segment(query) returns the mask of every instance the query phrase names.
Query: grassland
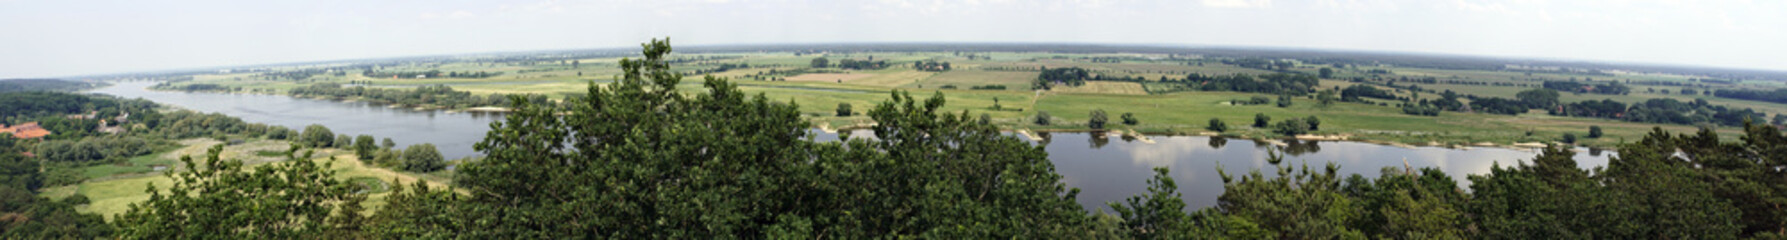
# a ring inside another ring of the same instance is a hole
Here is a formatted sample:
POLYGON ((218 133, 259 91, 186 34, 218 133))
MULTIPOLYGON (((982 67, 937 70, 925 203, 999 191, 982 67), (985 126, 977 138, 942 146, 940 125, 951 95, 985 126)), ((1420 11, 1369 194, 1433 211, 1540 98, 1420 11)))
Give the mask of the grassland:
MULTIPOLYGON (((202 157, 206 150, 219 142, 208 139, 191 139, 180 142, 185 146, 177 149, 141 157, 145 160, 131 159, 133 163, 138 161, 170 164, 172 170, 154 171, 119 171, 111 175, 92 178, 81 184, 46 189, 41 195, 54 199, 58 199, 75 194, 85 195, 93 201, 89 204, 77 206, 75 210, 85 213, 96 213, 105 217, 108 221, 127 210, 130 204, 147 200, 149 195, 145 190, 151 184, 163 190, 172 185, 172 179, 164 175, 164 171, 185 169, 175 160, 182 156, 202 157)), ((376 183, 388 190, 394 179, 407 185, 419 181, 426 181, 431 187, 446 188, 445 177, 424 174, 402 173, 365 164, 348 152, 332 149, 323 149, 312 156, 317 162, 328 162, 338 178, 361 183, 376 183)), ((266 164, 281 164, 284 156, 264 156, 260 153, 276 146, 289 146, 287 142, 274 140, 258 140, 238 145, 226 146, 220 156, 225 159, 241 160, 250 168, 266 164)), ((363 204, 369 213, 386 205, 385 198, 390 192, 373 191, 363 204)), ((107 165, 90 167, 85 170, 90 174, 114 168, 107 165)))
MULTIPOLYGON (((1208 75, 1263 74, 1276 72, 1225 64, 1220 59, 1131 53, 1075 54, 1032 52, 1000 52, 976 53, 986 58, 970 59, 952 52, 832 53, 799 56, 784 52, 760 53, 710 53, 679 55, 683 57, 712 59, 673 64, 675 71, 697 71, 723 64, 749 64, 753 67, 717 72, 710 75, 734 79, 743 91, 765 96, 774 101, 793 101, 810 121, 830 127, 855 126, 873 123, 863 116, 835 117, 836 105, 850 103, 860 113, 889 98, 889 92, 902 89, 922 98, 938 92, 949 96, 944 111, 986 115, 1007 129, 1058 130, 1083 130, 1087 112, 1098 108, 1114 114, 1135 113, 1143 122, 1137 126, 1113 126, 1153 133, 1208 134, 1201 129, 1212 118, 1221 119, 1237 129, 1224 134, 1260 138, 1280 137, 1268 131, 1247 127, 1256 113, 1280 119, 1314 116, 1323 121, 1317 134, 1342 135, 1357 140, 1420 144, 1460 145, 1490 143, 1499 145, 1557 141, 1563 133, 1585 136, 1589 125, 1603 127, 1606 137, 1580 140, 1584 145, 1605 147, 1638 138, 1655 126, 1678 132, 1693 131, 1692 126, 1633 123, 1601 119, 1555 117, 1536 112, 1514 116, 1448 112, 1435 117, 1405 115, 1397 107, 1350 103, 1321 106, 1311 99, 1299 98, 1288 109, 1265 105, 1238 106, 1225 104, 1229 100, 1269 95, 1227 92, 1184 92, 1149 95, 1142 87, 1151 83, 1093 81, 1081 87, 1061 87, 1048 91, 1031 91, 1030 84, 1040 68, 1082 67, 1099 74, 1140 77, 1151 80, 1162 77, 1179 78, 1192 73, 1208 75), (889 68, 877 70, 826 69, 828 73, 783 76, 789 81, 756 81, 753 77, 771 71, 801 70, 816 56, 833 60, 870 58, 889 61, 889 68), (922 60, 952 62, 952 71, 932 72, 911 70, 910 62, 922 60), (1042 110, 1051 113, 1059 122, 1048 127, 1031 124, 1030 118, 1042 110), (1007 90, 968 90, 982 85, 1003 85, 1007 90), (1090 57, 1121 57, 1120 62, 1092 62, 1090 57), (947 84, 958 89, 942 89, 947 84)), ((497 77, 478 79, 443 78, 399 79, 366 77, 353 74, 315 77, 301 81, 271 80, 252 73, 210 74, 195 77, 192 82, 277 90, 320 82, 359 82, 378 87, 406 87, 437 83, 479 94, 543 94, 560 97, 583 92, 589 82, 604 84, 620 73, 615 63, 620 58, 585 58, 575 67, 555 61, 525 62, 466 62, 381 65, 384 71, 474 71, 505 72, 497 77)), ((1546 80, 1562 80, 1691 82, 1692 76, 1611 71, 1592 73, 1434 69, 1378 65, 1355 65, 1339 68, 1326 65, 1298 64, 1282 71, 1315 74, 1322 68, 1335 68, 1334 77, 1322 80, 1319 89, 1337 89, 1359 84, 1348 79, 1435 78, 1442 84, 1415 83, 1422 88, 1480 96, 1509 98, 1546 80), (1449 84, 1444 81, 1480 82, 1514 86, 1449 84), (1392 73, 1370 73, 1383 69, 1392 73)), ((1648 88, 1677 90, 1681 88, 1631 84, 1633 95, 1563 94, 1563 102, 1608 99, 1631 103, 1653 98, 1704 99, 1714 104, 1753 109, 1772 114, 1787 113, 1787 104, 1646 92, 1648 88)), ((689 93, 701 92, 699 76, 691 75, 678 87, 689 93)), ((1439 95, 1384 88, 1400 96, 1433 99, 1439 95)), ((1753 82, 1712 88, 1758 87, 1753 82)), ((1721 132, 1734 133, 1735 128, 1721 128, 1721 132)))

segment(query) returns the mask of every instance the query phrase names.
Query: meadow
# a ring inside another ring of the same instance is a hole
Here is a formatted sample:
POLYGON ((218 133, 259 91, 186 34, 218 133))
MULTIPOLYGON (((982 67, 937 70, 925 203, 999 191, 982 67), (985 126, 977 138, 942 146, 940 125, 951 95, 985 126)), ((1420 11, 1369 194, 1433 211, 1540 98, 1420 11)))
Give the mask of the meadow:
MULTIPOLYGON (((1321 79, 1318 90, 1339 89, 1362 83, 1414 99, 1438 100, 1440 91, 1451 91, 1472 96, 1514 98, 1516 93, 1537 87, 1543 81, 1565 81, 1577 79, 1593 84, 1612 81, 1658 82, 1692 84, 1695 88, 1631 84, 1632 93, 1624 95, 1563 93, 1559 98, 1564 103, 1606 99, 1630 103, 1653 98, 1668 98, 1686 101, 1702 98, 1715 105, 1752 109, 1769 114, 1787 113, 1787 104, 1730 99, 1701 95, 1662 94, 1654 90, 1750 88, 1777 86, 1766 82, 1748 81, 1737 84, 1710 84, 1695 81, 1695 76, 1621 71, 1531 71, 1514 68, 1491 70, 1422 68, 1384 64, 1319 64, 1286 59, 1288 67, 1271 70, 1228 63, 1232 58, 1169 54, 1013 52, 752 52, 679 54, 670 59, 674 70, 686 72, 680 89, 698 93, 702 75, 729 78, 747 92, 758 93, 774 101, 793 101, 814 124, 833 128, 874 124, 861 113, 888 99, 890 92, 900 90, 922 98, 941 93, 948 97, 947 111, 989 116, 994 123, 1011 130, 1085 131, 1089 111, 1103 110, 1112 114, 1133 113, 1142 123, 1134 126, 1111 124, 1113 128, 1160 134, 1196 134, 1264 138, 1284 137, 1267 130, 1249 127, 1255 114, 1269 115, 1274 121, 1315 116, 1323 123, 1312 133, 1355 140, 1413 145, 1476 146, 1558 142, 1565 133, 1585 137, 1591 125, 1605 129, 1601 138, 1579 138, 1580 145, 1604 147, 1639 138, 1656 126, 1675 132, 1691 132, 1697 126, 1624 122, 1615 120, 1551 116, 1537 110, 1515 116, 1446 111, 1438 116, 1405 115, 1394 100, 1372 99, 1381 105, 1347 102, 1323 105, 1310 96, 1297 97, 1289 107, 1262 105, 1230 105, 1228 101, 1276 95, 1222 91, 1148 92, 1171 83, 1156 82, 1161 78, 1182 78, 1187 74, 1212 75, 1294 73, 1315 75, 1323 68, 1333 69, 1331 77, 1321 79), (1092 81, 1083 86, 1061 87, 1039 92, 1032 88, 1040 68, 1084 68, 1096 75, 1139 77, 1143 82, 1092 81), (885 69, 813 68, 810 60, 822 57, 835 64, 844 59, 886 61, 885 69), (949 62, 953 68, 946 71, 923 71, 913 68, 913 61, 949 62), (1220 134, 1203 129, 1212 117, 1225 122, 1234 129, 1220 134), (1058 121, 1046 126, 1032 123, 1038 112, 1046 112, 1058 121), (856 116, 835 116, 840 103, 853 105, 856 116), (1385 81, 1430 91, 1416 92, 1382 86, 1385 81), (1440 80, 1437 84, 1395 80, 1425 78, 1440 80), (1000 85, 1004 90, 974 90, 970 87, 1000 85), (749 65, 745 67, 713 71, 722 65, 749 65)), ((377 71, 503 72, 489 78, 400 78, 322 74, 304 79, 279 79, 253 73, 203 74, 181 84, 207 83, 244 88, 246 92, 279 93, 297 87, 326 82, 363 84, 371 87, 402 88, 426 85, 445 85, 476 94, 542 94, 557 98, 583 93, 589 83, 604 84, 620 73, 615 66, 620 57, 592 57, 536 61, 481 61, 476 59, 438 62, 412 61, 377 65, 377 71)), ((272 68, 266 72, 298 71, 317 67, 272 68)), ((1718 127, 1719 131, 1735 137, 1736 127, 1718 127)), ((352 68, 333 70, 359 73, 352 68)))

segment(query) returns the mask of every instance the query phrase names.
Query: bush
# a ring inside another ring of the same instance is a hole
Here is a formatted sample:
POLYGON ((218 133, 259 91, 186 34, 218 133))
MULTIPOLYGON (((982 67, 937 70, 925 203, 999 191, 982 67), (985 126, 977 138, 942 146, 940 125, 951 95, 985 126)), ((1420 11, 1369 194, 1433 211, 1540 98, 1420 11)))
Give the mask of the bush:
POLYGON ((1306 118, 1304 118, 1304 119, 1308 128, 1308 130, 1312 131, 1319 130, 1320 120, 1315 116, 1310 116, 1306 118))
POLYGON ((1209 120, 1209 125, 1204 129, 1217 132, 1225 132, 1228 128, 1226 123, 1217 118, 1213 118, 1209 120))
POLYGON ((433 144, 425 143, 410 146, 403 151, 403 161, 404 163, 403 170, 415 172, 431 172, 445 168, 444 160, 442 156, 433 144))
POLYGON ((1093 129, 1104 129, 1104 125, 1107 123, 1108 119, 1105 112, 1099 108, 1095 110, 1091 111, 1088 126, 1093 129))
POLYGON ((1048 113, 1043 111, 1039 111, 1034 117, 1034 124, 1045 126, 1050 125, 1051 121, 1051 117, 1048 113))
POLYGON ((1300 119, 1293 118, 1291 119, 1286 119, 1276 124, 1274 127, 1274 132, 1284 135, 1295 135, 1306 134, 1309 129, 1306 122, 1300 119))
POLYGON ((299 140, 304 146, 314 148, 332 147, 335 136, 328 128, 318 124, 313 124, 306 127, 299 140))
POLYGON ((1252 126, 1256 128, 1262 128, 1267 127, 1270 123, 1270 117, 1261 113, 1256 113, 1254 124, 1252 126))
POLYGON ((1576 142, 1576 136, 1572 133, 1564 133, 1562 137, 1562 142, 1569 144, 1575 144, 1576 142))
POLYGON ((1123 119, 1123 124, 1127 125, 1131 125, 1131 126, 1139 124, 1139 120, 1135 117, 1133 113, 1124 113, 1121 115, 1122 121, 1123 119))
POLYGON ((1598 126, 1590 126, 1589 131, 1587 135, 1587 138, 1599 138, 1604 135, 1603 134, 1602 129, 1598 126))
POLYGON ((852 116, 852 108, 850 104, 846 103, 839 103, 836 112, 836 116, 852 116))
POLYGON ((62 201, 67 204, 72 205, 82 205, 91 203, 90 198, 83 194, 77 193, 63 199, 62 201))

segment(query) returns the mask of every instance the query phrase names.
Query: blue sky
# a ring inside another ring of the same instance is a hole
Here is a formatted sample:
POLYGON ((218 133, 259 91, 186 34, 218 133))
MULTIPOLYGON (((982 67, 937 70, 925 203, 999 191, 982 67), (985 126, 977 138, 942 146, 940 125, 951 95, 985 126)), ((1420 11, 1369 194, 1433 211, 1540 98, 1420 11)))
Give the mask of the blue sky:
POLYGON ((653 37, 671 36, 677 45, 766 43, 905 42, 1044 42, 1168 44, 1386 51, 1787 70, 1787 1, 1705 0, 1521 0, 1499 1, 1469 0, 1047 0, 1029 1, 1007 0, 717 0, 473 1, 467 0, 331 1, 44 1, 0 0, 0 78, 45 77, 288 62, 507 51, 629 47, 653 37))

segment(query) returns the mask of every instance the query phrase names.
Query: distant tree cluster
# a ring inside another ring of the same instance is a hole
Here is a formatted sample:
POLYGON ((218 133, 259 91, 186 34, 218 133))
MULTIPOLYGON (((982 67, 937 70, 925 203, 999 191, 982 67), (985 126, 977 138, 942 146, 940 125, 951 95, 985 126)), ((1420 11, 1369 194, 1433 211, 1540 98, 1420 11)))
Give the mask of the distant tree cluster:
POLYGON ((1314 76, 1303 74, 1277 73, 1253 76, 1242 74, 1238 74, 1219 76, 1210 76, 1193 73, 1182 79, 1170 79, 1162 82, 1183 84, 1189 89, 1195 89, 1205 91, 1224 91, 1249 92, 1275 94, 1288 94, 1294 96, 1303 96, 1314 92, 1314 87, 1319 86, 1319 80, 1314 76))
POLYGON ((289 94, 308 96, 323 96, 335 98, 345 98, 356 97, 371 102, 389 104, 402 104, 408 106, 417 106, 430 105, 451 108, 457 108, 483 106, 502 106, 508 104, 507 98, 497 94, 486 96, 478 96, 468 92, 455 90, 448 86, 442 85, 421 86, 411 89, 370 88, 362 86, 344 87, 340 84, 330 83, 320 83, 290 90, 289 94))
POLYGON ((1374 87, 1362 84, 1356 84, 1343 89, 1341 92, 1341 101, 1352 102, 1363 102, 1365 97, 1392 100, 1397 99, 1397 96, 1390 92, 1374 87))
POLYGON ((924 61, 915 61, 913 67, 915 69, 922 71, 939 72, 952 70, 949 62, 940 62, 932 60, 926 60, 924 61))
POLYGON ((1608 82, 1604 84, 1590 84, 1574 81, 1546 81, 1542 84, 1544 88, 1566 92, 1604 94, 1615 95, 1622 95, 1629 94, 1631 90, 1629 86, 1615 82, 1608 82))
POLYGON ((1779 103, 1787 103, 1787 88, 1779 88, 1781 89, 1769 90, 1735 89, 1722 89, 1713 91, 1713 95, 1718 97, 1738 99, 1779 103))
POLYGON ((885 60, 876 61, 868 60, 840 59, 836 65, 836 67, 841 69, 864 70, 874 70, 883 69, 889 66, 885 60))
POLYGON ((1726 126, 1740 126, 1747 120, 1761 123, 1767 115, 1750 109, 1736 109, 1724 106, 1712 105, 1703 99, 1697 99, 1691 102, 1684 102, 1667 98, 1657 98, 1629 105, 1611 100, 1587 101, 1562 105, 1550 111, 1551 115, 1616 119, 1633 122, 1683 124, 1709 123, 1726 126))
POLYGON ((1041 71, 1033 84, 1035 89, 1053 89, 1051 88, 1058 85, 1077 86, 1083 85, 1092 76, 1087 70, 1077 67, 1059 68, 1049 69, 1045 67, 1041 71))
POLYGON ((217 84, 202 83, 186 84, 175 84, 164 82, 151 87, 152 88, 162 90, 168 90, 192 92, 224 92, 237 90, 238 88, 227 87, 217 84))
POLYGON ((75 91, 93 87, 94 85, 89 83, 69 81, 57 79, 6 79, 0 81, 0 93, 13 92, 50 91, 61 92, 75 91))

